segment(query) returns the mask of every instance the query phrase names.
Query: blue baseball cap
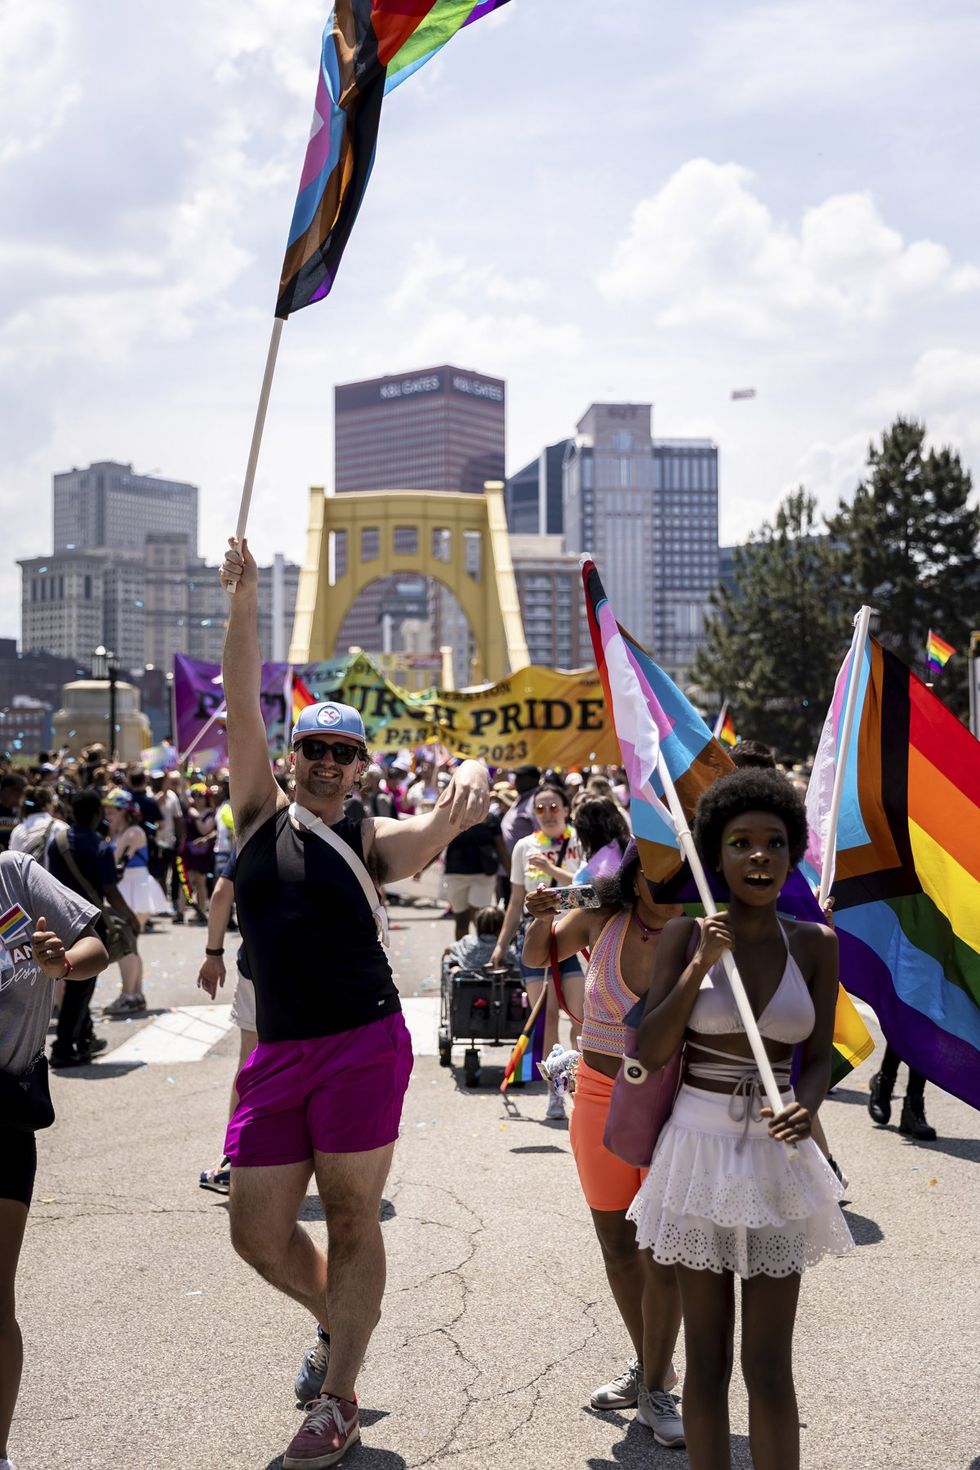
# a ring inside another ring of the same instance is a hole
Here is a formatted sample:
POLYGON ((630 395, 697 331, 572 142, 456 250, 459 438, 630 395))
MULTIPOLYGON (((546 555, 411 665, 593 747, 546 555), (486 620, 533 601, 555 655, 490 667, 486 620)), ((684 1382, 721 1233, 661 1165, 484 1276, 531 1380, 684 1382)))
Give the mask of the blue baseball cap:
POLYGON ((331 701, 324 701, 307 706, 302 710, 292 732, 293 746, 306 735, 327 735, 340 736, 366 746, 366 733, 361 714, 353 706, 331 701))

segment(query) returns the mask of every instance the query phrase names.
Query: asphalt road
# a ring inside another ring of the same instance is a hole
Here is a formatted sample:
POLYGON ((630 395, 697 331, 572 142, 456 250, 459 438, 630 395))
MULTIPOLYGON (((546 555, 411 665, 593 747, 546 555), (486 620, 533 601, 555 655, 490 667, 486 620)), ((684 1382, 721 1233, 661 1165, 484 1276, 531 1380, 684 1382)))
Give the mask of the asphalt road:
MULTIPOLYGON (((197 1188, 197 1174, 219 1150, 238 1036, 231 1030, 200 1062, 145 1065, 105 1064, 54 1077, 57 1124, 39 1139, 40 1168, 18 1286, 27 1364, 10 1449, 19 1470, 93 1467, 272 1470, 300 1421, 291 1393, 293 1373, 312 1336, 305 1314, 257 1278, 229 1249, 224 1199, 197 1188)), ((390 1273, 385 1309, 359 1383, 364 1443, 344 1460, 355 1470, 577 1466, 605 1470, 688 1464, 685 1452, 660 1449, 631 1413, 599 1415, 587 1408, 590 1390, 622 1367, 629 1347, 609 1294, 562 1124, 544 1122, 544 1088, 527 1087, 505 1108, 489 1067, 475 1092, 428 1055, 417 1059, 383 1214, 390 1273)), ((850 1182, 849 1223, 859 1247, 842 1261, 825 1261, 805 1277, 797 1333, 796 1365, 805 1467, 814 1470, 980 1470, 980 1299, 977 1234, 980 1120, 972 1110, 929 1087, 926 1106, 941 1138, 922 1147, 871 1125, 865 1107, 871 1061, 826 1104, 825 1125, 850 1182)), ((200 1005, 206 998, 193 987, 205 930, 166 927, 144 941, 147 995, 153 1009, 200 1005)), ((434 996, 439 953, 453 933, 433 906, 394 909, 394 961, 403 995, 434 996)), ((737 1380, 732 1391, 733 1466, 749 1467, 745 1394, 737 1380)), ((114 1050, 148 1022, 104 1022, 114 1050)), ((323 1232, 319 1201, 311 1195, 303 1212, 312 1232, 323 1232)), ((116 982, 102 977, 97 998, 110 999, 116 982)))

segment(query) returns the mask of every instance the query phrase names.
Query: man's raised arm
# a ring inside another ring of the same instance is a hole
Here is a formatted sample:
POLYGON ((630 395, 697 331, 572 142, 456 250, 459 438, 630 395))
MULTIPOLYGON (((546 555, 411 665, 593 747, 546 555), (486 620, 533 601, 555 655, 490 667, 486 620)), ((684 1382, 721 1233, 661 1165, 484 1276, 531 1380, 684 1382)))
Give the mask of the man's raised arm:
POLYGON ((256 826, 268 818, 284 798, 272 774, 261 702, 262 667, 258 635, 258 570, 245 538, 240 545, 231 537, 220 572, 222 584, 229 593, 229 616, 222 657, 223 692, 226 704, 230 789, 238 846, 242 846, 256 826))
POLYGON ((489 806, 489 780, 486 768, 476 760, 465 760, 459 766, 433 809, 426 814, 399 821, 388 818, 373 818, 373 841, 386 880, 395 881, 418 872, 440 852, 459 833, 485 819, 489 806))

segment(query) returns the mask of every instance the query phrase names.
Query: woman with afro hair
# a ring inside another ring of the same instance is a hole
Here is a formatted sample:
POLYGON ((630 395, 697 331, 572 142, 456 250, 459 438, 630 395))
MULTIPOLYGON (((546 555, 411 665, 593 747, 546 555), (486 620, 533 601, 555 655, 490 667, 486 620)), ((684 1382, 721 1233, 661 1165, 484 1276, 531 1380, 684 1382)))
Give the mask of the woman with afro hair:
POLYGON ((799 1470, 799 1423, 792 1372, 792 1339, 802 1271, 827 1254, 844 1254, 853 1244, 839 1207, 842 1188, 810 1136, 812 1119, 828 1088, 837 982, 837 940, 822 924, 782 921, 776 912, 780 891, 806 849, 807 829, 802 798, 777 771, 744 768, 717 781, 700 797, 693 832, 703 862, 728 888, 728 910, 702 920, 674 919, 661 934, 650 997, 665 997, 648 1007, 639 1034, 639 1059, 650 1068, 661 1067, 683 1046, 683 1078, 671 1117, 662 1132, 647 1176, 629 1209, 640 1245, 650 1249, 656 1261, 677 1269, 685 1331, 684 1423, 691 1470, 730 1470, 728 1399, 733 1353, 736 1276, 741 1279, 742 1368, 749 1399, 749 1434, 754 1470, 799 1470), (774 1117, 766 1099, 721 958, 732 951, 775 1074, 784 1107, 774 1117), (791 1057, 802 1048, 796 1093, 790 1085, 791 1057))

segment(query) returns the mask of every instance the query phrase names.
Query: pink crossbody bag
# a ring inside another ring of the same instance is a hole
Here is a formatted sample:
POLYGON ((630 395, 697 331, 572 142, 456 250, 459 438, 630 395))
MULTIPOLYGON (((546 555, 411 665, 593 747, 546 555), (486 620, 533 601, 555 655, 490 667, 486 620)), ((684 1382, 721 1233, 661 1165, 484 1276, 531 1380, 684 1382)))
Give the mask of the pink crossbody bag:
MULTIPOLYGON (((684 1048, 683 1043, 663 1067, 656 1069, 646 1068, 637 1056, 638 1034, 646 1006, 646 997, 641 997, 624 1018, 626 1041, 622 1063, 614 1082, 603 1138, 604 1146, 623 1161, 635 1167, 644 1168, 649 1166, 662 1130, 671 1114, 681 1081, 684 1048)), ((700 923, 695 924, 685 957, 685 967, 692 960, 700 938, 700 923)))

